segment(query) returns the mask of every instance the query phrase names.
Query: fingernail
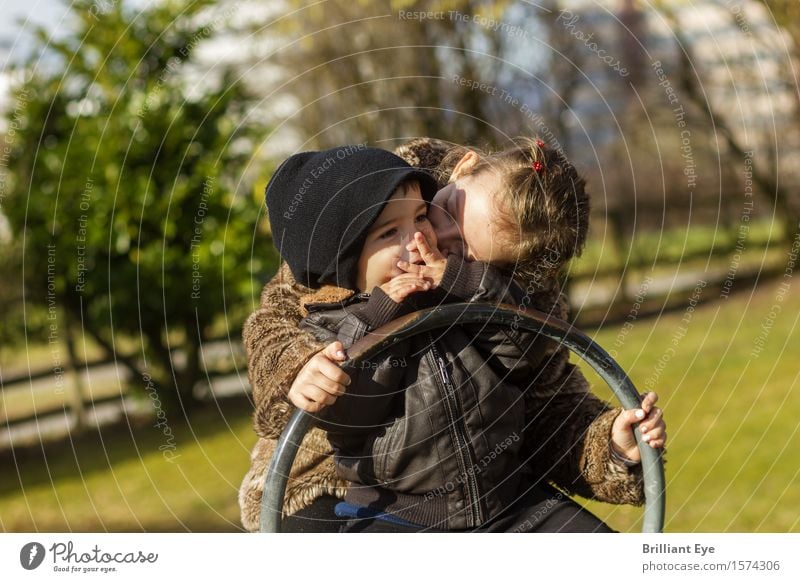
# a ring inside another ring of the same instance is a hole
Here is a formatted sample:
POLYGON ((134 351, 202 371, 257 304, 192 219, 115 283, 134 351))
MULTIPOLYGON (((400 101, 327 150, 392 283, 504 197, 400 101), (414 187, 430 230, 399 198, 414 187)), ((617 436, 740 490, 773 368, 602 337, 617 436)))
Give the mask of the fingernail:
POLYGON ((341 358, 345 357, 345 355, 343 351, 337 351, 336 354, 337 357, 341 358))
POLYGON ((646 433, 648 429, 648 427, 641 427, 641 431, 642 433, 646 433))
POLYGON ((650 435, 645 435, 642 440, 645 442, 648 442, 650 439, 650 435))
POLYGON ((640 419, 644 418, 645 414, 643 410, 640 409, 636 411, 635 416, 640 419))

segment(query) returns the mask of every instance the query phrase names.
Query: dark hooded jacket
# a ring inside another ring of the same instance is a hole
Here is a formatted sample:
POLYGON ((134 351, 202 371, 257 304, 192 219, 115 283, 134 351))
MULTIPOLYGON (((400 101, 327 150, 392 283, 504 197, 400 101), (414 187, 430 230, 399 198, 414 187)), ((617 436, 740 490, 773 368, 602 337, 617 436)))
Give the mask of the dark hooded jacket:
MULTIPOLYGON (((535 387, 533 375, 545 354, 543 336, 508 326, 460 325, 456 321, 446 328, 425 332, 392 346, 373 359, 361 362, 352 373, 347 392, 321 414, 321 424, 334 448, 338 475, 352 483, 345 496, 347 502, 386 512, 416 524, 448 530, 460 530, 480 526, 520 497, 521 483, 527 481, 522 446, 526 418, 524 392, 535 387)), ((306 304, 309 315, 300 324, 324 344, 339 339, 347 349, 365 335, 405 312, 452 301, 504 303, 513 306, 523 305, 523 289, 492 266, 450 256, 440 286, 434 291, 413 295, 398 305, 377 286, 371 294, 359 293, 342 302, 306 304)))

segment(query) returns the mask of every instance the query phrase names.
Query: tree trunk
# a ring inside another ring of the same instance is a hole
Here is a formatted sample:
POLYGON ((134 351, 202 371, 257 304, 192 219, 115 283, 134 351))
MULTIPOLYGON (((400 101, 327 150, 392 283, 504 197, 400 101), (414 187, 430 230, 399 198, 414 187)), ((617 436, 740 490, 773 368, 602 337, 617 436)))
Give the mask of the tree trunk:
MULTIPOLYGON (((722 137, 730 150, 740 159, 744 159, 746 147, 741 144, 726 120, 715 109, 713 105, 698 88, 698 81, 693 64, 696 60, 689 41, 683 34, 676 16, 669 10, 664 10, 665 14, 672 27, 678 47, 680 84, 686 95, 722 137)), ((791 245, 793 234, 797 231, 800 215, 792 206, 789 200, 789 192, 782 186, 778 179, 762 169, 754 160, 752 166, 752 175, 753 181, 764 196, 772 203, 781 215, 784 228, 784 243, 791 245)))
POLYGON ((68 375, 71 379, 70 397, 69 398, 75 418, 75 426, 71 429, 74 433, 78 434, 84 431, 86 427, 86 414, 84 406, 84 396, 85 392, 81 372, 78 368, 77 364, 78 360, 76 352, 73 331, 73 321, 68 307, 63 310, 65 326, 64 341, 67 349, 68 359, 67 371, 68 375))

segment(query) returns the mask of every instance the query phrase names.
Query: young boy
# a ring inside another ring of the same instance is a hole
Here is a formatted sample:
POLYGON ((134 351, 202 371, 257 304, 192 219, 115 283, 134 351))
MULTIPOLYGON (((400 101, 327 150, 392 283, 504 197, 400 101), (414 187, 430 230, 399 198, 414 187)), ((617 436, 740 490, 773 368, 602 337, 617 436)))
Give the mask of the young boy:
MULTIPOLYGON (((344 531, 379 531, 383 529, 453 531, 499 527, 505 530, 518 528, 535 508, 541 490, 523 489, 527 473, 519 454, 525 422, 522 394, 531 379, 526 355, 534 353, 542 338, 519 330, 457 325, 409 339, 374 361, 364 362, 343 393, 321 394, 317 385, 312 392, 289 394, 294 402, 314 402, 325 408, 320 416, 336 455, 337 473, 351 484, 336 514, 353 518, 344 531)), ((436 236, 427 220, 427 205, 436 191, 434 180, 385 150, 337 148, 294 155, 281 165, 267 188, 267 201, 274 240, 297 281, 320 291, 303 304, 309 314, 300 324, 323 343, 339 340, 345 349, 366 334, 406 312, 445 301, 485 301, 521 304, 524 292, 493 267, 452 255, 445 260, 436 248, 436 236), (427 266, 425 280, 400 268, 423 264, 427 266)))

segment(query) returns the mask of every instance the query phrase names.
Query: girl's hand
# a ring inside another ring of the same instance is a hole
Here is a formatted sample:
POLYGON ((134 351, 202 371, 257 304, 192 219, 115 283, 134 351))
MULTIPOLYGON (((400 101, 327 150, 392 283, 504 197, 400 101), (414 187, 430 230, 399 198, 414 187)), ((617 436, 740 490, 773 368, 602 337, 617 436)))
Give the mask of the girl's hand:
POLYGON ((405 272, 415 274, 430 282, 433 288, 437 288, 443 277, 447 263, 446 259, 437 248, 431 248, 424 234, 420 232, 416 232, 413 240, 405 247, 409 251, 417 250, 426 265, 418 265, 410 263, 406 261, 398 261, 397 266, 405 272))
POLYGON ((663 410, 654 406, 659 396, 654 392, 648 392, 642 399, 641 408, 628 410, 624 410, 615 420, 612 429, 611 445, 617 453, 635 462, 641 461, 641 456, 633 432, 633 426, 638 423, 644 441, 654 448, 662 448, 667 440, 666 425, 663 419, 663 410))
POLYGON ((413 293, 426 291, 430 289, 431 285, 417 274, 407 273, 403 273, 394 277, 379 287, 396 303, 401 303, 404 299, 413 293))
POLYGON ((339 341, 335 341, 313 356, 299 372, 288 392, 288 398, 294 406, 311 413, 317 413, 327 406, 334 404, 339 396, 345 393, 346 388, 351 382, 349 375, 342 370, 337 363, 347 359, 342 345, 339 341))

